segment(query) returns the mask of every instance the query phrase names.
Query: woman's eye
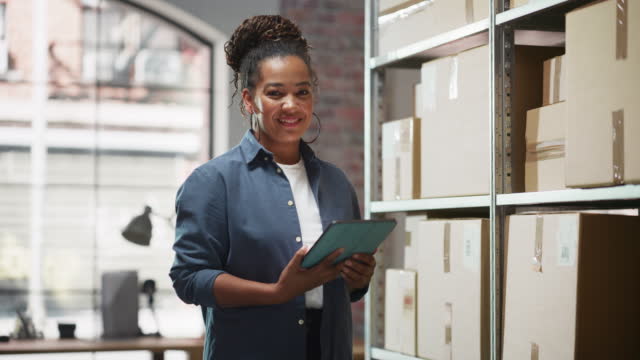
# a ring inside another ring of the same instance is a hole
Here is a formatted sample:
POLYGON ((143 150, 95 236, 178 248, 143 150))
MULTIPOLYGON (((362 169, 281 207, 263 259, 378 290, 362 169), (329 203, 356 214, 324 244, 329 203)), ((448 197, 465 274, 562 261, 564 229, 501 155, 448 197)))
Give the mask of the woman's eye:
POLYGON ((281 95, 282 94, 278 91, 274 91, 276 90, 267 92, 267 95, 271 97, 277 97, 281 95))
POLYGON ((298 93, 298 95, 303 96, 309 95, 310 93, 310 91, 306 90, 300 90, 298 93))

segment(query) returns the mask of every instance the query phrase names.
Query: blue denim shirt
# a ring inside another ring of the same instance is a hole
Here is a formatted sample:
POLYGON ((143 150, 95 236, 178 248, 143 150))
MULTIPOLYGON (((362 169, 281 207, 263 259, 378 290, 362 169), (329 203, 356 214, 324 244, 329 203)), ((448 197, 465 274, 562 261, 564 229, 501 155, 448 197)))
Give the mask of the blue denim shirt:
MULTIPOLYGON (((282 271, 303 243, 295 241, 302 234, 289 182, 274 160, 273 154, 259 144, 250 130, 238 145, 225 154, 202 165, 192 173, 178 191, 176 202, 177 223, 174 247, 175 258, 170 274, 176 292, 184 302, 202 306, 206 327, 204 360, 304 359, 306 355, 305 304, 304 293, 283 305, 224 308, 218 306, 213 291, 213 283, 218 275, 228 273, 244 279, 266 283, 276 283, 282 271)), ((353 187, 340 169, 317 158, 309 147, 301 141, 300 147, 312 191, 318 204, 323 227, 327 227, 334 220, 360 219, 359 205, 353 187)), ((344 279, 340 278, 323 285, 324 301, 321 334, 322 358, 335 360, 352 359, 352 330, 350 302, 360 299, 368 289, 349 294, 344 279)))

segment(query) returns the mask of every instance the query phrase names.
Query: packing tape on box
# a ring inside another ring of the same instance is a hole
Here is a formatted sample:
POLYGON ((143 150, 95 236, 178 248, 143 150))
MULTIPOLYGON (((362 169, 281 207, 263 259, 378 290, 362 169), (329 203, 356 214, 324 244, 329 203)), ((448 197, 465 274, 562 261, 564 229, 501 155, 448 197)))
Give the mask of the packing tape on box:
POLYGON ((443 242, 444 252, 443 256, 444 262, 444 273, 449 273, 450 271, 450 258, 451 236, 451 224, 447 222, 444 225, 444 237, 443 242))
POLYGON ((544 161, 545 160, 556 159, 565 157, 565 149, 566 147, 564 139, 555 139, 551 140, 527 144, 526 157, 526 162, 544 161))
POLYGON ((474 9, 474 1, 472 0, 466 0, 465 3, 466 16, 466 20, 467 24, 474 22, 474 16, 475 18, 474 9))
POLYGON ((535 231, 534 255, 532 259, 532 267, 533 271, 538 272, 542 272, 542 258, 543 236, 543 216, 536 216, 535 231))
POLYGON ((612 112, 613 146, 613 176, 614 184, 619 185, 624 184, 624 110, 623 109, 612 112))
POLYGON ((395 173, 396 177, 394 193, 394 199, 399 200, 403 198, 403 195, 401 189, 401 180, 403 175, 402 160, 403 154, 411 153, 412 150, 413 120, 408 121, 400 120, 394 128, 394 133, 393 135, 395 147, 394 159, 395 165, 395 173))
POLYGON ((532 342, 531 345, 531 360, 538 360, 539 358, 539 345, 536 343, 532 342))
POLYGON ((445 303, 445 337, 446 355, 445 359, 452 360, 452 303, 445 303))
POLYGON ((459 61, 458 56, 452 56, 450 65, 449 82, 449 100, 453 100, 458 98, 459 90, 458 81, 459 83, 459 61))
POLYGON ((436 108, 437 100, 437 77, 438 73, 436 65, 432 61, 431 63, 422 64, 421 73, 422 95, 423 95, 422 102, 421 116, 430 113, 435 112, 436 108))
POLYGON ((616 0, 616 60, 627 59, 628 39, 628 0, 616 0))
POLYGON ((551 99, 553 104, 560 102, 560 89, 562 65, 562 57, 555 57, 551 63, 553 70, 552 68, 553 83, 551 99))
POLYGON ((411 0, 391 8, 378 15, 378 25, 381 26, 389 25, 395 23, 424 10, 436 0, 411 0))

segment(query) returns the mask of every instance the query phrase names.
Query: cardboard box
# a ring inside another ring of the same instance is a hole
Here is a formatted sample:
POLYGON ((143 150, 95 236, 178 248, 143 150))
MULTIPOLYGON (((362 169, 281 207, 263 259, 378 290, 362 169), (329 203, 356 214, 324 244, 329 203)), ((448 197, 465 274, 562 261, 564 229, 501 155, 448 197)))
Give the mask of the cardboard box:
POLYGON ((378 16, 389 14, 407 7, 419 2, 415 0, 379 0, 378 5, 379 3, 378 16))
POLYGON ((423 64, 421 71, 422 100, 423 108, 421 113, 424 117, 422 123, 421 150, 422 158, 421 194, 423 198, 429 198, 489 194, 490 145, 489 94, 490 59, 488 45, 463 52, 456 56, 442 58, 423 64))
POLYGON ((381 113, 385 121, 407 118, 414 116, 415 98, 415 85, 420 79, 420 69, 386 69, 384 73, 383 102, 383 110, 381 113))
POLYGON ((482 359, 489 359, 489 276, 488 259, 489 221, 485 219, 434 221, 423 221, 419 224, 421 261, 418 268, 418 357, 436 360, 461 359, 469 360, 482 359))
POLYGON ((531 2, 535 2, 537 0, 511 0, 510 4, 511 8, 514 8, 525 5, 531 2))
POLYGON ((573 360, 606 359, 639 359, 640 353, 637 341, 640 336, 640 281, 640 240, 640 218, 633 216, 603 215, 570 213, 562 214, 512 216, 508 218, 508 250, 506 268, 506 290, 503 359, 573 360))
POLYGON ((563 65, 565 64, 564 56, 558 56, 545 61, 543 65, 543 106, 545 106, 561 102, 566 100, 566 75, 567 71, 563 65))
POLYGON ((555 104, 527 111, 527 122, 526 137, 527 151, 525 167, 525 191, 529 192, 559 190, 565 189, 565 147, 567 116, 567 108, 565 102, 555 104))
POLYGON ((445 32, 453 30, 468 24, 488 18, 489 12, 489 0, 436 0, 434 1, 408 1, 405 8, 378 18, 379 54, 384 54, 445 32))
POLYGON ((527 110, 542 107, 543 79, 543 62, 548 59, 564 52, 564 48, 555 48, 532 46, 515 46, 515 71, 513 71, 513 79, 511 117, 511 146, 510 150, 511 154, 511 168, 506 168, 507 174, 511 174, 511 180, 504 189, 505 193, 515 193, 525 191, 525 170, 526 144, 525 140, 527 110))
POLYGON ((416 354, 416 272, 396 269, 386 269, 386 275, 385 304, 385 348, 389 350, 413 356, 416 354))
POLYGON ((399 120, 383 123, 382 128, 382 144, 383 200, 402 200, 418 198, 420 194, 420 128, 421 120, 416 118, 410 118, 399 120))
POLYGON ((568 122, 566 184, 570 187, 592 187, 632 183, 640 183, 640 102, 637 97, 640 92, 640 3, 636 1, 621 2, 619 6, 627 11, 619 11, 615 0, 608 0, 578 9, 567 14, 566 21, 566 50, 568 122), (627 15, 619 19, 620 14, 627 15))
POLYGON ((426 215, 410 215, 405 218, 404 227, 405 234, 404 255, 404 269, 409 270, 417 271, 421 261, 425 261, 421 257, 422 254, 420 248, 421 241, 419 231, 419 226, 422 221, 426 220, 426 215))

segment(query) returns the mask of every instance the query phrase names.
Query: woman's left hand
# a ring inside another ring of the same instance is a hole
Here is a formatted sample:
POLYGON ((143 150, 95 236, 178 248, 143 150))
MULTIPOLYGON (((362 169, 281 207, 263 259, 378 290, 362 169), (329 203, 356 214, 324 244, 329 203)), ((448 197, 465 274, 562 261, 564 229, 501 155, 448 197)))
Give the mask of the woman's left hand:
POLYGON ((352 291, 364 288, 368 285, 374 272, 376 261, 373 255, 360 253, 354 255, 343 263, 344 265, 341 273, 351 292, 352 291))

